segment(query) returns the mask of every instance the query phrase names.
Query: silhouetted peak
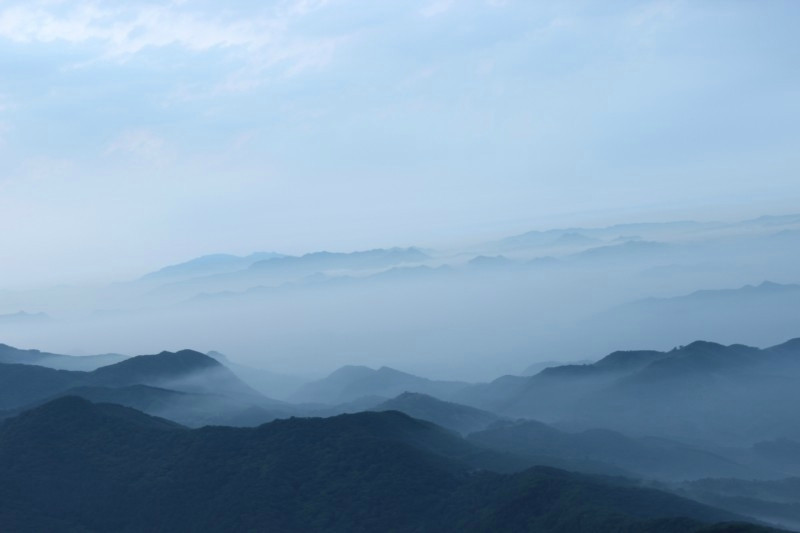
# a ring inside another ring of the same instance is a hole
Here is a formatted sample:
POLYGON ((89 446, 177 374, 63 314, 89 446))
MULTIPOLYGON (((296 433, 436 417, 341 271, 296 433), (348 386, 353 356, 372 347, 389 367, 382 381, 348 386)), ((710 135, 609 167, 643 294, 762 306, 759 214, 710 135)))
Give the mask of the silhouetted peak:
POLYGON ((592 238, 580 233, 576 232, 566 232, 553 241, 553 245, 572 245, 587 244, 591 243, 598 242, 598 239, 592 238))
POLYGON ((725 355, 735 356, 745 354, 753 354, 760 351, 758 349, 748 346, 740 344, 735 344, 726 346, 715 342, 698 340, 677 349, 676 352, 681 355, 690 356, 699 356, 706 355, 710 356, 725 355))
POLYGON ((229 362, 227 356, 220 352, 211 350, 205 354, 219 362, 229 362))
POLYGON ((394 400, 402 401, 413 400, 426 400, 441 401, 436 399, 431 396, 425 394, 406 391, 394 398, 394 400))
POLYGON ((682 350, 687 352, 706 351, 712 350, 717 351, 723 350, 727 347, 721 344, 709 341, 697 340, 687 345, 683 346, 682 350))
POLYGON ((93 404, 90 401, 78 396, 64 396, 37 407, 29 411, 30 413, 39 415, 52 412, 77 412, 89 410, 93 408, 93 404))
POLYGON ((780 292, 800 289, 800 285, 794 284, 783 284, 765 280, 760 284, 751 288, 760 292, 780 292))
POLYGON ((301 265, 312 266, 316 268, 343 268, 354 267, 358 268, 424 260, 430 257, 416 247, 402 248, 395 248, 385 248, 348 252, 336 252, 322 251, 309 253, 301 256, 285 256, 256 262, 251 265, 250 269, 275 268, 289 267, 296 268, 301 265))
MULTIPOLYGON (((377 371, 378 374, 389 376, 398 376, 418 378, 419 377, 414 375, 386 366, 381 366, 377 371)), ((424 379, 423 377, 418 379, 424 379)))
POLYGON ((778 347, 790 347, 800 349, 800 337, 796 338, 794 338, 789 340, 784 343, 776 346, 778 347))
POLYGON ((333 371, 328 377, 329 378, 358 377, 370 375, 376 372, 375 370, 369 367, 361 365, 345 365, 333 371))
POLYGON ((104 430, 122 429, 139 430, 145 429, 162 430, 171 430, 184 428, 177 423, 148 415, 134 409, 110 403, 94 403, 81 397, 69 395, 57 398, 6 421, 6 427, 24 428, 31 432, 37 432, 43 435, 58 435, 67 427, 74 433, 84 430, 96 430, 100 428, 104 430))
POLYGON ((405 391, 397 396, 386 401, 378 406, 388 409, 392 409, 394 405, 398 407, 413 405, 442 406, 451 406, 466 407, 439 399, 429 395, 422 393, 413 392, 409 391, 405 391))
POLYGON ((131 367, 147 365, 163 364, 173 366, 181 365, 187 367, 212 367, 221 366, 220 363, 210 356, 194 350, 186 349, 175 352, 165 351, 152 355, 142 355, 133 357, 111 366, 124 366, 131 367))
POLYGON ((508 265, 515 262, 503 255, 490 256, 482 255, 478 255, 470 260, 468 264, 472 266, 485 266, 489 267, 494 266, 503 266, 508 265))
POLYGON ((795 338, 787 341, 781 344, 769 348, 765 351, 776 352, 796 354, 800 357, 800 338, 795 338))
POLYGON ((667 356, 662 352, 650 350, 629 350, 627 351, 615 351, 595 363, 592 366, 606 369, 623 368, 634 366, 642 366, 661 358, 667 356))
POLYGON ((343 414, 325 418, 292 417, 284 419, 278 419, 260 426, 258 430, 266 432, 286 431, 290 428, 298 428, 323 427, 336 431, 346 431, 351 434, 353 430, 365 430, 371 432, 375 431, 377 436, 388 437, 394 430, 427 429, 434 426, 427 422, 416 419, 398 410, 388 410, 384 411, 365 411, 349 414, 343 414), (391 427, 391 431, 386 430, 391 427))
MULTIPOLYGON (((118 386, 140 383, 154 385, 176 379, 203 377, 213 378, 213 388, 225 393, 238 392, 250 394, 255 393, 237 378, 222 364, 208 355, 192 350, 182 350, 175 352, 165 351, 157 354, 136 356, 117 363, 96 369, 90 374, 104 385, 111 384, 118 386)), ((185 383, 184 385, 191 388, 212 386, 198 382, 193 384, 185 383)))

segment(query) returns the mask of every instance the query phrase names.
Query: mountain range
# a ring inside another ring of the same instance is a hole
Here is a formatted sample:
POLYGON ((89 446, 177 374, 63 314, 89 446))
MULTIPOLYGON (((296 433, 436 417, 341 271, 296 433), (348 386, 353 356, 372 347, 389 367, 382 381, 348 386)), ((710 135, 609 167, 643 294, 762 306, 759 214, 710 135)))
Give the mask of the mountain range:
POLYGON ((363 366, 343 366, 325 378, 305 384, 290 398, 295 402, 333 404, 351 402, 363 397, 372 396, 391 398, 405 392, 415 392, 447 399, 457 391, 467 386, 467 383, 454 381, 438 381, 420 377, 387 367, 376 369, 363 366))
POLYGON ((468 434, 482 430, 502 420, 502 417, 490 412, 459 404, 443 401, 424 394, 409 392, 405 392, 396 397, 385 401, 372 408, 373 411, 398 411, 417 419, 428 421, 445 428, 464 434, 468 434))
MULTIPOLYGON (((234 480, 227 490, 271 494, 277 502, 306 498, 319 508, 319 516, 296 507, 284 514, 234 502, 233 495, 219 497, 244 517, 229 527, 245 527, 252 520, 266 520, 285 530, 372 530, 355 506, 335 517, 330 513, 344 493, 354 493, 363 505, 380 509, 370 520, 399 520, 396 530, 465 529, 484 523, 487 530, 515 530, 523 522, 543 531, 585 531, 569 509, 582 509, 586 497, 600 531, 619 519, 632 531, 649 531, 652 526, 679 532, 703 527, 702 522, 743 519, 719 510, 713 519, 684 510, 677 514, 638 514, 605 500, 594 502, 596 494, 655 486, 737 513, 735 497, 697 485, 703 478, 771 481, 800 473, 800 441, 795 412, 800 374, 800 338, 765 349, 700 341, 668 351, 616 351, 593 363, 549 366, 532 376, 504 376, 492 382, 476 384, 431 380, 389 368, 347 367, 299 388, 292 404, 269 398, 239 379, 227 357, 186 350, 133 357, 89 371, 58 370, 33 364, 42 352, 5 347, 1 352, 26 364, 0 362, 0 475, 4 475, 3 449, 12 450, 6 457, 41 448, 55 430, 64 448, 52 460, 70 462, 72 470, 47 466, 41 455, 24 456, 20 470, 11 472, 6 505, 0 504, 0 523, 30 523, 42 528, 74 530, 141 529, 154 516, 99 512, 93 519, 66 503, 52 504, 37 500, 30 485, 47 486, 53 475, 53 497, 64 498, 84 478, 133 505, 153 506, 153 514, 188 509, 187 487, 211 487, 210 475, 234 480), (534 510, 553 486, 571 496, 547 502, 548 512, 528 516, 516 506, 534 510), (407 504, 384 509, 368 491, 396 499, 414 491, 407 504), (422 469, 435 477, 450 476, 446 485, 428 485, 425 476, 414 479, 422 469), (188 472, 203 462, 211 469, 198 478, 188 472), (108 446, 95 458, 79 434, 96 448, 108 446), (269 478, 252 477, 252 460, 269 478), (161 504, 135 487, 160 495, 161 504), (115 458, 109 474, 100 467, 115 458), (34 508, 47 510, 38 517, 29 516, 34 508), (277 485, 265 489, 266 478, 277 485)), ((769 493, 741 508, 763 520, 791 526, 794 514, 769 493), (766 511, 772 506, 780 512, 773 517, 766 511)), ((100 509, 112 504, 90 491, 100 509)), ((732 526, 736 531, 758 526, 732 526)))
POLYGON ((253 264, 262 261, 282 257, 282 254, 271 252, 256 252, 246 256, 239 256, 228 254, 212 254, 199 257, 177 264, 168 266, 142 276, 141 281, 153 282, 174 281, 184 280, 202 276, 208 276, 232 272, 248 268, 253 264))
POLYGON ((129 406, 194 426, 216 423, 231 425, 256 425, 285 415, 292 410, 285 404, 262 395, 237 378, 233 373, 214 359, 201 353, 188 350, 132 357, 91 371, 75 371, 59 370, 28 364, 0 364, 0 409, 5 410, 7 416, 36 404, 61 396, 77 396, 129 406))
POLYGON ((125 360, 126 356, 119 354, 107 354, 84 356, 73 356, 44 352, 34 349, 23 350, 4 344, 0 344, 0 363, 11 364, 27 364, 65 370, 79 370, 88 371, 125 360))
POLYGON ((6 420, 0 428, 0 522, 14 531, 132 531, 137 530, 206 531, 267 529, 289 531, 579 531, 767 531, 755 525, 713 525, 722 522, 744 521, 743 517, 619 479, 587 476, 541 467, 506 475, 486 468, 501 459, 429 423, 418 421, 396 412, 365 413, 322 419, 288 419, 249 429, 214 427, 193 430, 123 407, 66 396, 6 420))
POLYGON ((493 396, 488 406, 485 399, 475 405, 512 416, 525 416, 577 428, 605 427, 631 434, 659 436, 720 443, 744 443, 771 438, 796 438, 800 430, 793 407, 800 398, 800 338, 764 350, 741 345, 725 345, 700 341, 665 352, 655 351, 615 352, 590 365, 571 365, 548 368, 524 381, 516 380, 517 388, 490 387, 493 396))
POLYGON ((629 343, 643 344, 663 337, 663 324, 668 324, 686 338, 697 338, 708 336, 722 340, 742 340, 761 345, 769 344, 788 337, 800 330, 800 317, 795 311, 800 305, 800 285, 765 281, 755 285, 746 285, 733 289, 700 290, 681 296, 666 298, 647 298, 609 309, 580 324, 579 328, 603 337, 606 343, 613 344, 615 338, 626 337, 629 343))

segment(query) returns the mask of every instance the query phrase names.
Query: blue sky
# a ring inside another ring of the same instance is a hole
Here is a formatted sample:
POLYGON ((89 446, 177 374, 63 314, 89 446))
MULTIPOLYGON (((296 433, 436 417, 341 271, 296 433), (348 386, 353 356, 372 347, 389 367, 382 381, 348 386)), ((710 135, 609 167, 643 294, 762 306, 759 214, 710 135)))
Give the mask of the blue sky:
POLYGON ((171 1, 116 1, 4 0, 0 4, 0 272, 7 286, 126 278, 167 263, 211 252, 345 250, 392 245, 440 246, 548 226, 692 217, 709 219, 795 211, 800 199, 800 35, 800 3, 791 1, 606 1, 421 0, 171 1))

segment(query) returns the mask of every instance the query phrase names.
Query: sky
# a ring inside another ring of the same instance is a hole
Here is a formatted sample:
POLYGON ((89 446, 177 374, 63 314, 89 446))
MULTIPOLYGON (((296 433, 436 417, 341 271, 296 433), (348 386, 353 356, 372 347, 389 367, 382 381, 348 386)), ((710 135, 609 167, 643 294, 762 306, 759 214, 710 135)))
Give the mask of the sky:
POLYGON ((685 218, 709 219, 795 212, 800 204, 800 33, 800 1, 716 1, 340 0, 128 1, 0 0, 0 286, 7 288, 126 279, 170 263, 209 253, 343 251, 395 245, 447 246, 551 226, 685 218))

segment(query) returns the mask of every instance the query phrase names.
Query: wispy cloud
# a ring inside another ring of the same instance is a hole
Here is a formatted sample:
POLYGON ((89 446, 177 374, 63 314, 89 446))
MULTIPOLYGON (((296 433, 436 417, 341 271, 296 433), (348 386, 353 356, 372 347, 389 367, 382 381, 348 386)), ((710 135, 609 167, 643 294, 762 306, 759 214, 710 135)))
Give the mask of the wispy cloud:
POLYGON ((420 10, 420 14, 426 17, 431 17, 439 15, 444 13, 450 10, 455 4, 454 0, 434 0, 420 10))
POLYGON ((629 23, 635 26, 640 26, 652 23, 666 20, 670 20, 676 17, 681 6, 679 0, 657 0, 644 4, 634 9, 629 17, 629 23))
POLYGON ((0 93, 0 147, 6 144, 6 141, 11 130, 11 125, 5 120, 3 116, 5 113, 13 108, 10 99, 4 94, 0 93))
POLYGON ((131 154, 151 162, 159 162, 165 157, 166 149, 166 144, 165 140, 147 129, 132 129, 123 132, 113 141, 109 145, 106 151, 107 154, 120 153, 124 153, 131 154))
POLYGON ((12 102, 9 96, 0 92, 0 113, 5 112, 13 108, 12 102))
POLYGON ((337 42, 335 38, 304 36, 292 30, 297 22, 323 8, 327 2, 323 0, 298 0, 281 3, 270 10, 242 13, 217 9, 213 13, 194 10, 188 2, 152 3, 68 2, 40 0, 7 4, 0 8, 0 37, 18 43, 64 43, 68 45, 90 45, 96 47, 98 60, 125 62, 140 53, 167 47, 178 47, 191 52, 205 52, 213 50, 227 50, 239 52, 248 63, 261 70, 281 64, 289 74, 328 62, 337 42))

